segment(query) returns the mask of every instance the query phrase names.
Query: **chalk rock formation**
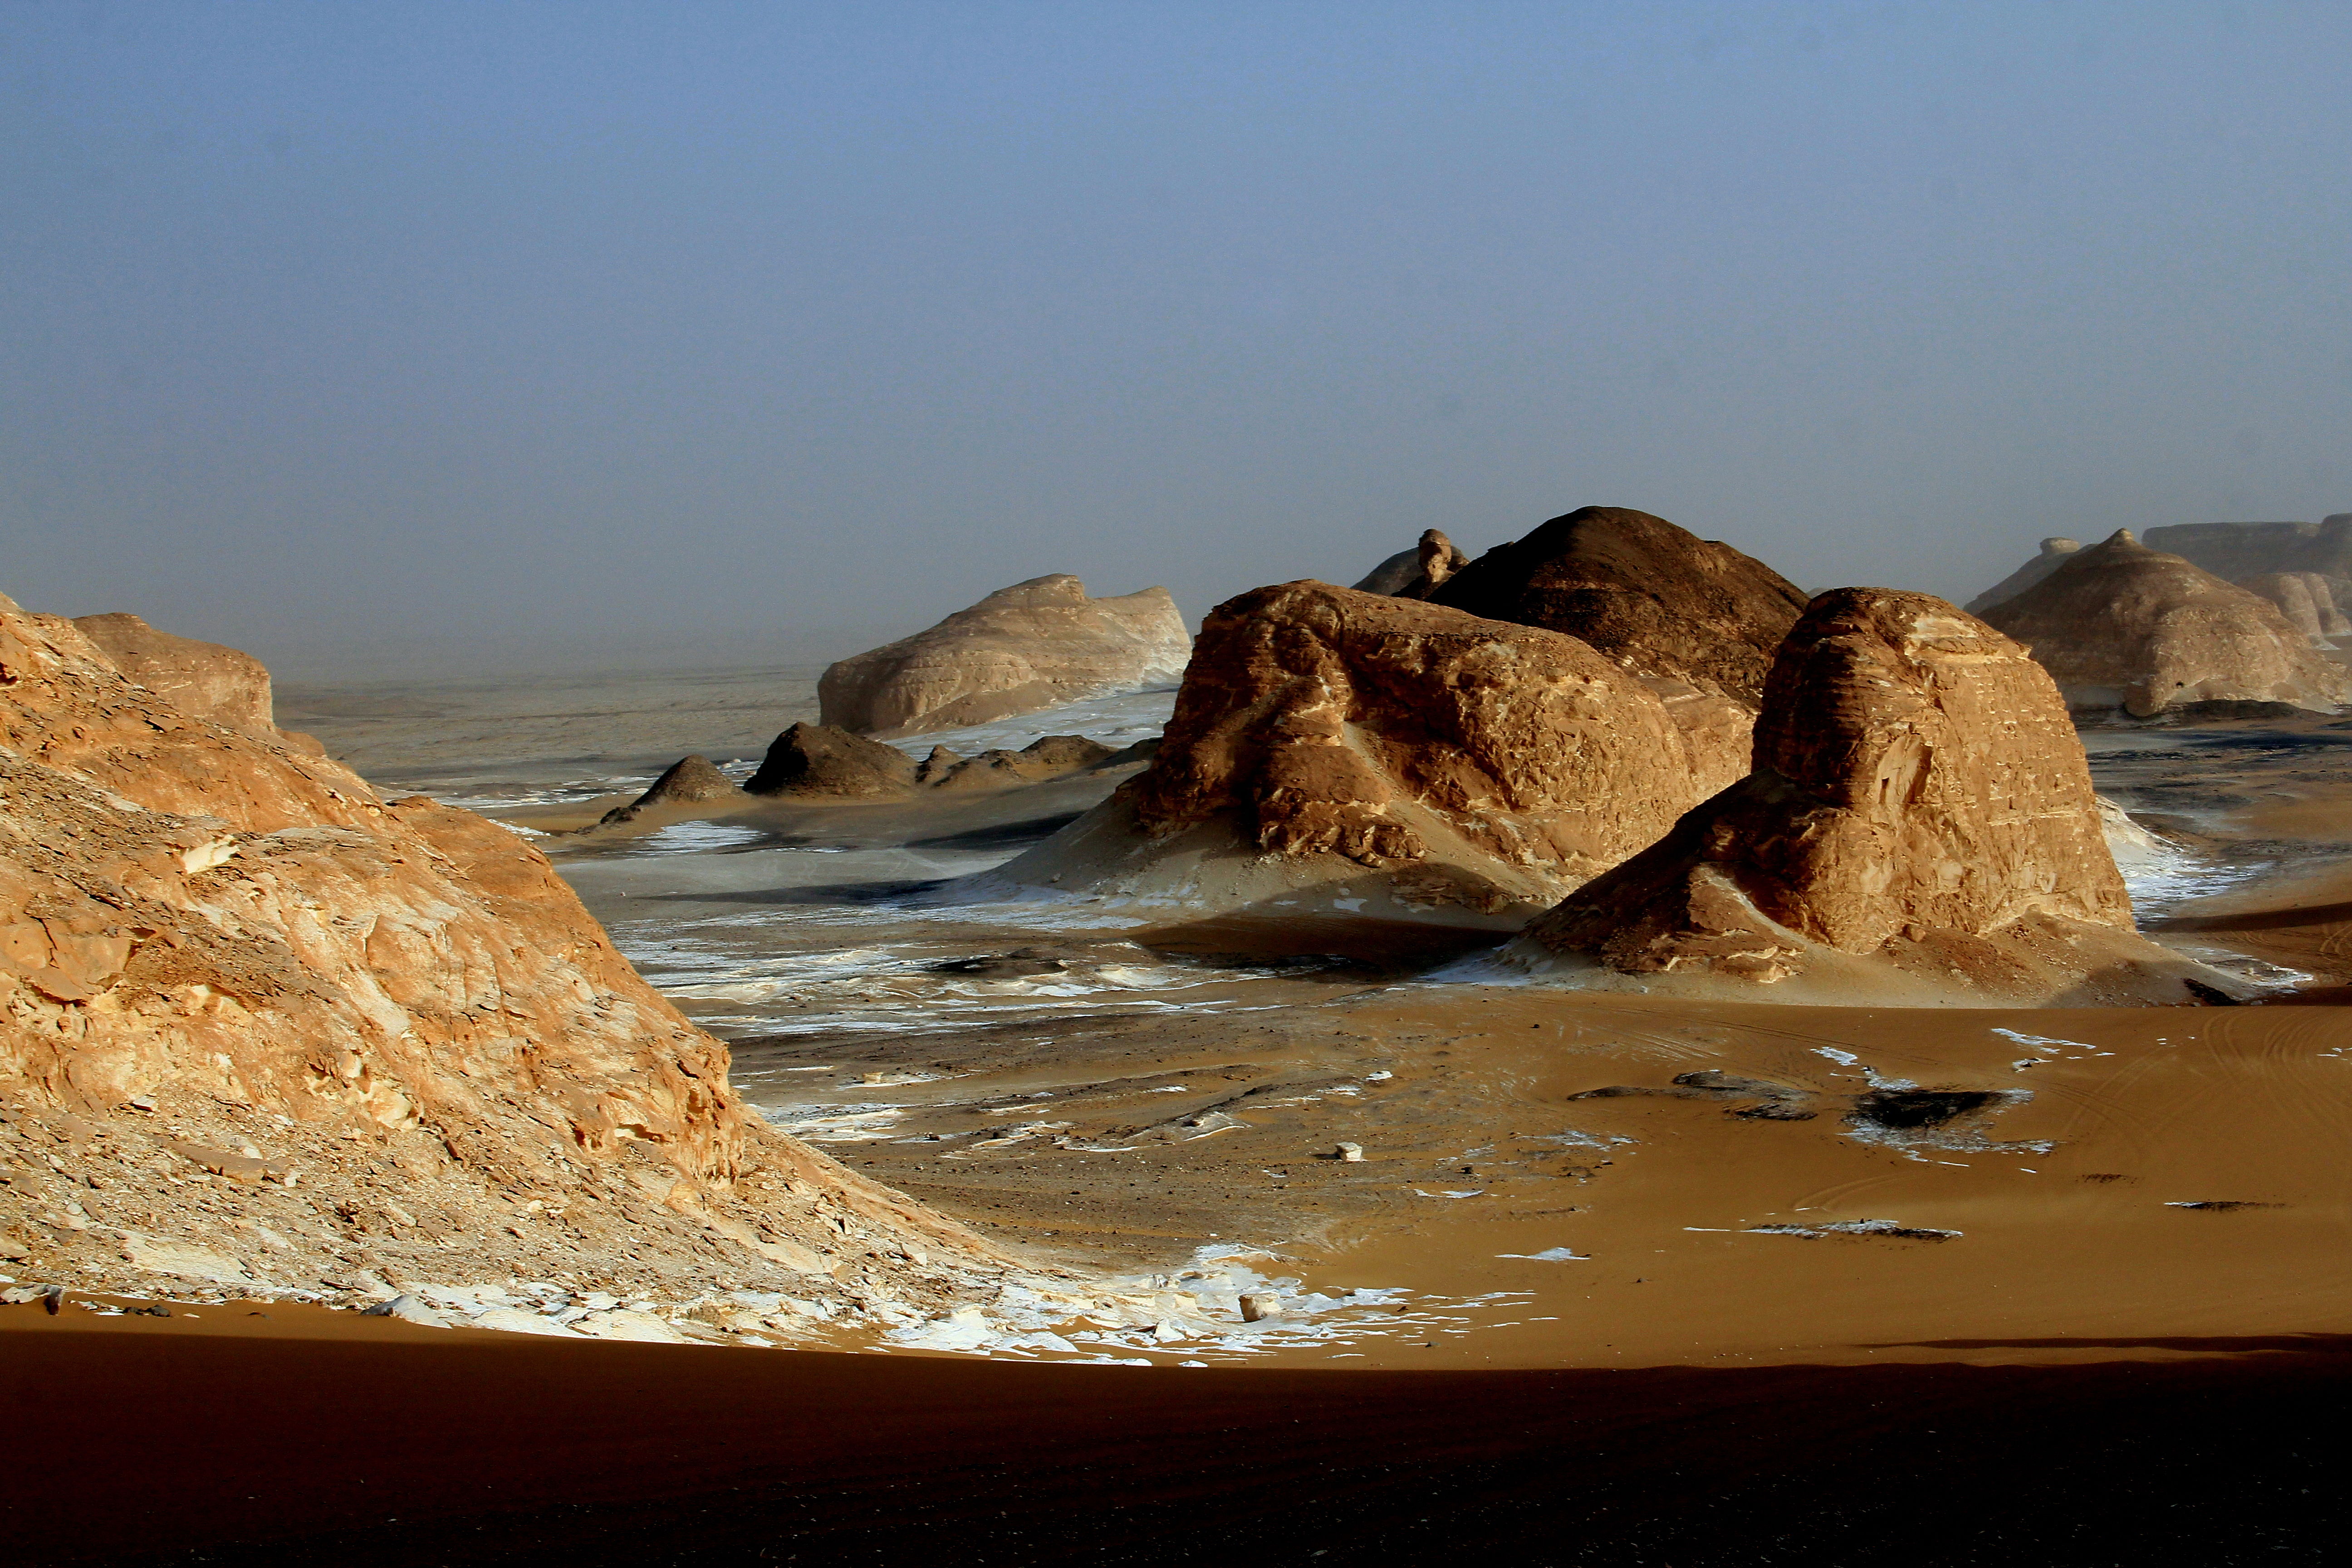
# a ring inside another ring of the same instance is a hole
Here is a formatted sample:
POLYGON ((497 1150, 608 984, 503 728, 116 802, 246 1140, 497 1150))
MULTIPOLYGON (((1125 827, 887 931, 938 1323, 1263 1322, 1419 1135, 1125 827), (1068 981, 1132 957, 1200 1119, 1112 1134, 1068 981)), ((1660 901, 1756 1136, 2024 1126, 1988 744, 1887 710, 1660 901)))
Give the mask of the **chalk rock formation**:
POLYGON ((1436 587, 1468 563, 1469 558, 1441 531, 1432 528, 1423 532, 1417 546, 1387 558, 1354 587, 1359 591, 1411 598, 1427 598, 1436 587))
POLYGON ((2336 605, 2327 578, 2316 573, 2278 572, 2249 577, 2238 584, 2273 604, 2291 626, 2309 637, 2315 647, 2329 647, 2329 637, 2352 631, 2352 627, 2336 605))
POLYGON ((1526 538, 1491 550, 1447 579, 1432 593, 1433 601, 1487 618, 1534 626, 1579 637, 1612 660, 1641 674, 1671 678, 1756 706, 1777 646, 1805 608, 1806 595, 1769 568, 1726 544, 1703 540, 1660 518, 1623 508, 1586 507, 1547 522, 1526 538))
POLYGON ((1754 772, 1684 817, 1664 839, 1572 894, 1512 943, 1509 957, 1540 970, 1578 959, 1591 974, 1674 978, 1740 986, 1807 974, 1834 996, 1839 986, 1892 1000, 2011 994, 2076 1001, 2187 1000, 2182 978, 2203 972, 2137 936, 2081 747, 2055 684, 2022 647, 1937 598, 1890 590, 1855 588, 1819 596, 1780 651, 1755 732, 1754 772))
POLYGON ((1220 605, 1208 618, 1153 763, 1102 805, 994 875, 992 880, 1207 913, 1256 906, 1271 913, 1338 909, 1458 923, 1503 923, 1520 919, 1657 838, 1682 812, 1745 772, 1747 716, 1727 699, 1663 681, 1672 699, 1571 637, 1478 618, 1444 606, 1303 581, 1255 590, 1220 605))
POLYGON ((1966 607, 1969 614, 1980 615, 1992 606, 2005 602, 2046 578, 2083 548, 2078 541, 2063 537, 2052 537, 2042 540, 2038 554, 2000 582, 1969 601, 1966 607))
POLYGON ((917 763, 897 748, 837 727, 796 722, 771 743, 760 767, 743 787, 751 795, 852 798, 893 796, 908 793, 916 782, 917 763))
POLYGON ((2071 706, 2081 711, 2121 708, 2138 718, 2189 704, 2219 701, 2281 702, 2326 710, 2352 697, 2352 676, 2313 647, 2269 600, 2220 579, 2180 557, 2150 549, 2123 530, 2098 545, 2080 552, 2042 583, 1985 613, 1988 623, 2032 647, 2033 655, 2054 677, 2071 706))
POLYGON ((2317 522, 2228 522, 2162 526, 2147 531, 2145 542, 2151 548, 2179 555, 2226 580, 2238 581, 2275 572, 2314 572, 2329 578, 2336 593, 2352 592, 2352 513, 2337 513, 2317 522))
POLYGON ((115 613, 75 617, 72 624, 125 676, 196 717, 262 735, 275 734, 271 679, 263 663, 240 650, 158 631, 135 614, 115 613))
POLYGON ((1119 597, 1089 598, 1077 577, 1055 574, 1006 587, 921 633, 830 666, 819 682, 822 723, 869 734, 899 734, 976 724, 1101 695, 1171 684, 1181 678, 1192 643, 1172 597, 1159 586, 1119 597))
MULTIPOLYGON (((993 748, 969 759, 960 759, 929 781, 940 789, 956 791, 999 789, 1050 780, 1100 766, 1114 756, 1113 750, 1081 735, 1044 736, 1019 752, 993 748)), ((935 759, 945 748, 934 748, 935 759)))
MULTIPOLYGON (((763 1128, 728 1085, 728 1053, 642 981, 540 853, 497 824, 424 797, 385 802, 345 768, 200 717, 129 680, 78 630, 0 602, 0 1106, 53 1134, 59 1167, 16 1165, 0 1208, 13 1273, 37 1271, 93 1289, 161 1274, 251 1289, 287 1280, 335 1293, 392 1268, 415 1280, 608 1277, 623 1290, 706 1289, 713 1274, 836 1295, 829 1270, 925 1243, 970 1258, 980 1245, 956 1227, 763 1128), (219 1178, 213 1185, 164 1184, 168 1173, 219 1178)), ((940 1300, 943 1274, 889 1262, 893 1278, 940 1300)))
POLYGON ((646 810, 667 805, 687 805, 742 799, 746 792, 725 775, 708 757, 694 753, 669 767, 635 802, 604 814, 598 826, 614 826, 635 821, 646 810))

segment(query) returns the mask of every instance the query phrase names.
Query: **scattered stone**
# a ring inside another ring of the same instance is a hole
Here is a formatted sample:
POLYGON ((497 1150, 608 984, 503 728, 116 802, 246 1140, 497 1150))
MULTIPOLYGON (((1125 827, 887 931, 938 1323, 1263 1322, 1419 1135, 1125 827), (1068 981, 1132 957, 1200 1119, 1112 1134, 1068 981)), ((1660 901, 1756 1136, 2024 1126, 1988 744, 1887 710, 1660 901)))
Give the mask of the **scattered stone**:
POLYGON ((1350 1142, 1343 1142, 1338 1144, 1335 1152, 1338 1158, 1344 1163, 1363 1163, 1366 1157, 1362 1145, 1350 1142))
POLYGON ((362 1315, 390 1317, 418 1325, 445 1328, 451 1326, 450 1320, 442 1313, 412 1295, 404 1292, 363 1309, 362 1315))
POLYGON ((1238 1302, 1241 1317, 1244 1322, 1256 1322, 1281 1316, 1284 1310, 1279 1296, 1272 1293, 1245 1293, 1239 1296, 1238 1302))

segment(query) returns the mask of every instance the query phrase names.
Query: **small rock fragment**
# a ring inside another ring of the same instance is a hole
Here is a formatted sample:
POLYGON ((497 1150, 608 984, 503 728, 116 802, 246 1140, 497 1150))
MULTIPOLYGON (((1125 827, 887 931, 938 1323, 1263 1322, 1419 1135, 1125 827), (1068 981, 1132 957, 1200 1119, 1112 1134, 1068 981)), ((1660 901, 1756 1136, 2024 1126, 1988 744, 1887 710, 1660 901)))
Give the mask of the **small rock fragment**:
POLYGON ((1336 1152, 1339 1159, 1345 1163, 1362 1163, 1365 1157, 1362 1145, 1353 1142, 1339 1142, 1337 1147, 1336 1152))
POLYGON ((1281 1315, 1283 1310, 1279 1297, 1270 1292, 1243 1294, 1239 1299, 1239 1306, 1243 1321, 1246 1322, 1255 1322, 1281 1315))

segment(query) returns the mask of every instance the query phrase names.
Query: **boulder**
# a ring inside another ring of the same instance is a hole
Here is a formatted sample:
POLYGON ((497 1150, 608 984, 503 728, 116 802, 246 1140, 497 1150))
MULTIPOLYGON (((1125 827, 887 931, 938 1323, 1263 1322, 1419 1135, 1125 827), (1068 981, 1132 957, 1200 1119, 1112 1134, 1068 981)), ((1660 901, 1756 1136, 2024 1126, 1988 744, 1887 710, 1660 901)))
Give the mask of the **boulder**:
POLYGON ((1055 574, 1006 587, 919 634, 834 664, 819 680, 822 723, 866 734, 893 735, 972 725, 1097 696, 1172 684, 1181 677, 1192 640, 1168 591, 1158 586, 1119 597, 1089 598, 1077 577, 1055 574))
POLYGON ((1468 563, 1469 558, 1439 530, 1425 530, 1415 548, 1396 553, 1385 560, 1354 587, 1359 591, 1412 598, 1428 598, 1433 590, 1468 563))
POLYGON ((682 759, 666 770, 646 792, 627 805, 606 813, 598 826, 614 826, 635 821, 645 810, 672 805, 698 805, 728 800, 741 800, 746 792, 727 776, 707 757, 697 753, 682 759))
POLYGON ((2136 935, 2128 895, 2110 851, 2083 750, 2055 684, 2023 647, 1943 601, 1920 594, 1854 587, 1820 595, 1785 642, 1769 679, 1750 775, 1688 814, 1659 842, 1571 894, 1511 944, 1508 960, 1542 971, 1685 994, 1740 993, 1804 976, 1784 999, 2185 1001, 2184 976, 2216 977, 2136 935))
POLYGON ((261 661, 237 649, 161 632, 132 613, 112 613, 75 617, 72 623, 122 675, 197 717, 267 737, 276 735, 270 676, 261 661))
POLYGON ((751 795, 846 798, 885 797, 908 794, 916 784, 917 763, 897 748, 837 727, 798 722, 778 736, 769 748, 759 769, 743 787, 751 795))
POLYGON ((1805 608, 1806 595, 1769 568, 1724 543, 1706 541, 1664 520, 1626 508, 1586 507, 1547 522, 1524 539, 1486 552, 1432 591, 1433 601, 1488 619, 1520 623, 1577 637, 1625 668, 1726 694, 1753 710, 1778 645, 1805 608))
POLYGON ((2079 542, 2071 538, 2053 537, 2042 540, 2038 554, 1993 586, 1970 600, 1966 607, 1969 614, 1981 615, 1991 606, 2007 601, 2050 575, 2083 548, 2079 542))
POLYGON ((2078 552, 2040 584, 1985 613, 1989 624, 2029 645, 2076 710, 2122 710, 2142 719, 2176 707, 2211 702, 2282 702, 2327 710, 2352 696, 2352 676, 2312 646, 2272 602, 2120 531, 2100 544, 2078 552))
POLYGON ((1680 814, 1746 771, 1746 716, 1729 700, 1667 681, 1668 693, 1572 637, 1436 605, 1304 581, 1255 590, 1220 605, 1208 618, 1153 763, 1101 805, 993 875, 999 880, 1202 913, 1240 909, 1362 912, 1450 923, 1513 923, 1656 839, 1680 814))

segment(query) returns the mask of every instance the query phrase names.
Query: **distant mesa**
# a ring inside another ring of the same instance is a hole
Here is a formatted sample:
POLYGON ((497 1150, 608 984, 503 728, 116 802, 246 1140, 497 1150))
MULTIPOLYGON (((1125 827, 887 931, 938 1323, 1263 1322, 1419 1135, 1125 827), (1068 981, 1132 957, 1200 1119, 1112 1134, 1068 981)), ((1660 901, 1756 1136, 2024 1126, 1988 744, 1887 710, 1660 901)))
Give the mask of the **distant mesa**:
POLYGON ((666 770, 646 792, 627 805, 604 814, 598 826, 617 826, 634 821, 647 809, 669 805, 699 805, 731 799, 741 800, 747 793, 723 773, 707 756, 697 754, 688 756, 666 770))
POLYGON ((310 735, 276 728, 271 678, 261 661, 240 650, 160 631, 134 614, 110 613, 72 618, 71 625, 123 675, 194 717, 287 743, 311 755, 323 755, 323 748, 310 735))
POLYGON ((2145 542, 2150 548, 2179 555, 2217 576, 2234 583, 2278 572, 2315 573, 2326 578, 2339 603, 2352 593, 2352 513, 2336 513, 2317 523, 2293 521, 2263 522, 2224 522, 2163 526, 2147 530, 2145 542))
POLYGON ((1003 588, 923 632, 830 666, 819 681, 821 721, 824 725, 875 735, 897 735, 972 725, 1096 697, 1173 684, 1181 679, 1192 645, 1181 614, 1165 588, 1154 587, 1118 597, 1088 598, 1078 577, 1054 574, 1003 588))
POLYGON ((1479 618, 1445 606, 1305 581, 1253 590, 1221 605, 1209 616, 1152 765, 1078 821, 992 875, 987 884, 1055 890, 1189 912, 1363 913, 1444 923, 1510 926, 1660 837, 1683 812, 1746 772, 1746 720, 1727 700, 1683 691, 1672 704, 1647 681, 1569 636, 1479 618))
POLYGON ((1423 599, 1430 597, 1433 591, 1468 563, 1469 559, 1441 530, 1425 530, 1416 546, 1390 556, 1355 586, 1356 590, 1391 596, 1423 599))
POLYGON ((2271 600, 2220 578, 2182 558, 2142 544, 2126 530, 2076 553, 2041 583, 1985 613, 1988 623, 2028 645, 2077 711, 2121 710, 2137 718, 2214 702, 2283 703, 2327 711, 2352 696, 2352 676, 2314 647, 2271 600))
POLYGON ((909 794, 916 783, 917 763, 899 749, 836 726, 797 722, 779 735, 770 746, 759 768, 742 788, 751 795, 858 798, 909 794))
POLYGON ((1937 598, 1891 590, 1850 587, 1819 596, 1777 657, 1756 731, 1754 772, 1684 817, 1663 840, 1570 895, 1507 949, 1506 960, 1587 984, 1695 994, 1737 994, 1804 976, 1788 1001, 2027 999, 2074 1003, 2185 1002, 2185 978, 2219 978, 2135 934, 2128 894, 2107 846, 2084 755, 2056 686, 2023 647, 1937 598))
POLYGON ((1579 637, 1619 666, 1730 697, 1751 710, 1758 704, 1773 654, 1806 606, 1807 595, 1767 566, 1726 544, 1704 540, 1661 518, 1624 508, 1586 507, 1547 522, 1520 541, 1498 546, 1456 572, 1433 592, 1432 601, 1486 618, 1533 626, 1579 637))
POLYGON ((2078 541, 2063 537, 2052 537, 2042 540, 2038 554, 2000 582, 1969 601, 1966 607, 1969 614, 1981 615, 1994 605, 2004 603, 2046 578, 2083 548, 2078 541))

